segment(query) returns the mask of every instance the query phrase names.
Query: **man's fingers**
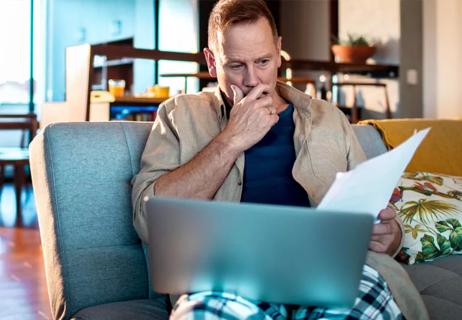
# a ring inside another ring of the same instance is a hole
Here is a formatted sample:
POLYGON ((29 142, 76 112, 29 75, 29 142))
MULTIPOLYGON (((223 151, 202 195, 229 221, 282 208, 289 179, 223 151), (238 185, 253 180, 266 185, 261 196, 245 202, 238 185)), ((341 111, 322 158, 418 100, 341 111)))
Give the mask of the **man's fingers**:
POLYGON ((258 99, 265 93, 269 93, 270 89, 270 86, 265 84, 259 84, 250 91, 247 95, 248 98, 250 99, 254 99, 254 100, 258 99))
POLYGON ((255 102, 255 106, 258 108, 262 108, 263 107, 268 108, 272 108, 274 107, 273 98, 270 96, 266 96, 259 99, 255 102))
POLYGON ((395 218, 396 214, 394 209, 388 207, 380 211, 379 215, 378 216, 381 221, 391 220, 395 218))
POLYGON ((373 226, 372 235, 380 235, 391 234, 393 230, 391 225, 387 223, 379 223, 381 224, 376 224, 373 226))
POLYGON ((387 247, 383 244, 380 242, 375 241, 371 241, 369 244, 369 249, 375 252, 380 253, 385 253, 387 251, 387 247))
POLYGON ((258 109, 264 109, 264 111, 270 115, 276 115, 277 111, 277 109, 275 105, 274 104, 273 98, 270 96, 266 96, 259 99, 255 102, 255 107, 258 109))
POLYGON ((231 88, 233 92, 233 103, 234 105, 238 103, 239 101, 243 99, 244 95, 242 91, 238 86, 232 85, 231 84, 231 88))

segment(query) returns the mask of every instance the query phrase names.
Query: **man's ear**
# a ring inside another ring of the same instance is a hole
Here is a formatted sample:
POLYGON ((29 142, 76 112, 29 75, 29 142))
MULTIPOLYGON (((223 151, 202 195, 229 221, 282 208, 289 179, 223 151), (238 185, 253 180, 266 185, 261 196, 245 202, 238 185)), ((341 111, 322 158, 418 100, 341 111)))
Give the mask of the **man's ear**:
POLYGON ((206 60, 210 76, 215 78, 217 77, 216 64, 215 58, 213 52, 208 48, 204 48, 203 50, 206 60))
MULTIPOLYGON (((277 52, 279 53, 281 52, 282 44, 282 38, 280 35, 277 40, 276 47, 277 45, 277 52)), ((278 57, 278 68, 281 67, 282 61, 281 54, 279 54, 278 57)))

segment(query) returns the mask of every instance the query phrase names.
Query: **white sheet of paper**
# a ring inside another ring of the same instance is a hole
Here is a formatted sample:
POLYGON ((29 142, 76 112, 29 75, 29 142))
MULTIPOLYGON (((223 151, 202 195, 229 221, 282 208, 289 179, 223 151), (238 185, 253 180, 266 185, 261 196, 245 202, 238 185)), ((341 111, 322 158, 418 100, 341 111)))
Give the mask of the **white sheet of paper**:
POLYGON ((334 182, 317 208, 321 209, 369 213, 376 217, 380 211, 386 207, 389 201, 394 189, 406 167, 412 158, 416 150, 431 129, 427 128, 415 134, 397 147, 381 155, 363 162, 351 171, 338 173, 334 182))

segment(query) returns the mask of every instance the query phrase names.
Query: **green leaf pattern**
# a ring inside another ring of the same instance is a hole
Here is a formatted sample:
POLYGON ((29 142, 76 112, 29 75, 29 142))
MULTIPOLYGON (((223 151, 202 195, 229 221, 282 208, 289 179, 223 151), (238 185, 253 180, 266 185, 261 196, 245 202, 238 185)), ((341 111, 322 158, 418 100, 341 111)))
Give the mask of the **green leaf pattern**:
POLYGON ((393 204, 404 225, 405 234, 404 245, 401 253, 398 258, 405 257, 405 262, 410 264, 430 261, 438 257, 454 254, 462 254, 462 177, 456 177, 420 172, 415 173, 404 173, 398 186, 402 193, 400 199, 393 204))
POLYGON ((451 246, 455 249, 454 250, 458 251, 462 250, 462 227, 456 227, 451 233, 449 237, 451 246))

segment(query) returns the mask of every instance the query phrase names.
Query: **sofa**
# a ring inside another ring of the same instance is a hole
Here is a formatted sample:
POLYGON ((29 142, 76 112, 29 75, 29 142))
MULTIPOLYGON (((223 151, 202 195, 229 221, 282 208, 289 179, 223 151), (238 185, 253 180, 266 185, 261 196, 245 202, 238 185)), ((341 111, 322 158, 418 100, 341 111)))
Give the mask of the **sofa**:
MULTIPOLYGON (((38 215, 49 297, 53 319, 166 319, 171 309, 168 296, 155 293, 150 289, 145 250, 132 225, 131 179, 139 169, 141 155, 152 124, 140 122, 85 123, 58 123, 47 126, 34 140, 30 146, 31 171, 38 215)), ((462 256, 451 256, 428 263, 404 266, 420 293, 432 319, 462 319, 462 256)), ((380 135, 371 125, 355 125, 354 129, 368 157, 373 157, 386 151, 380 135)))

